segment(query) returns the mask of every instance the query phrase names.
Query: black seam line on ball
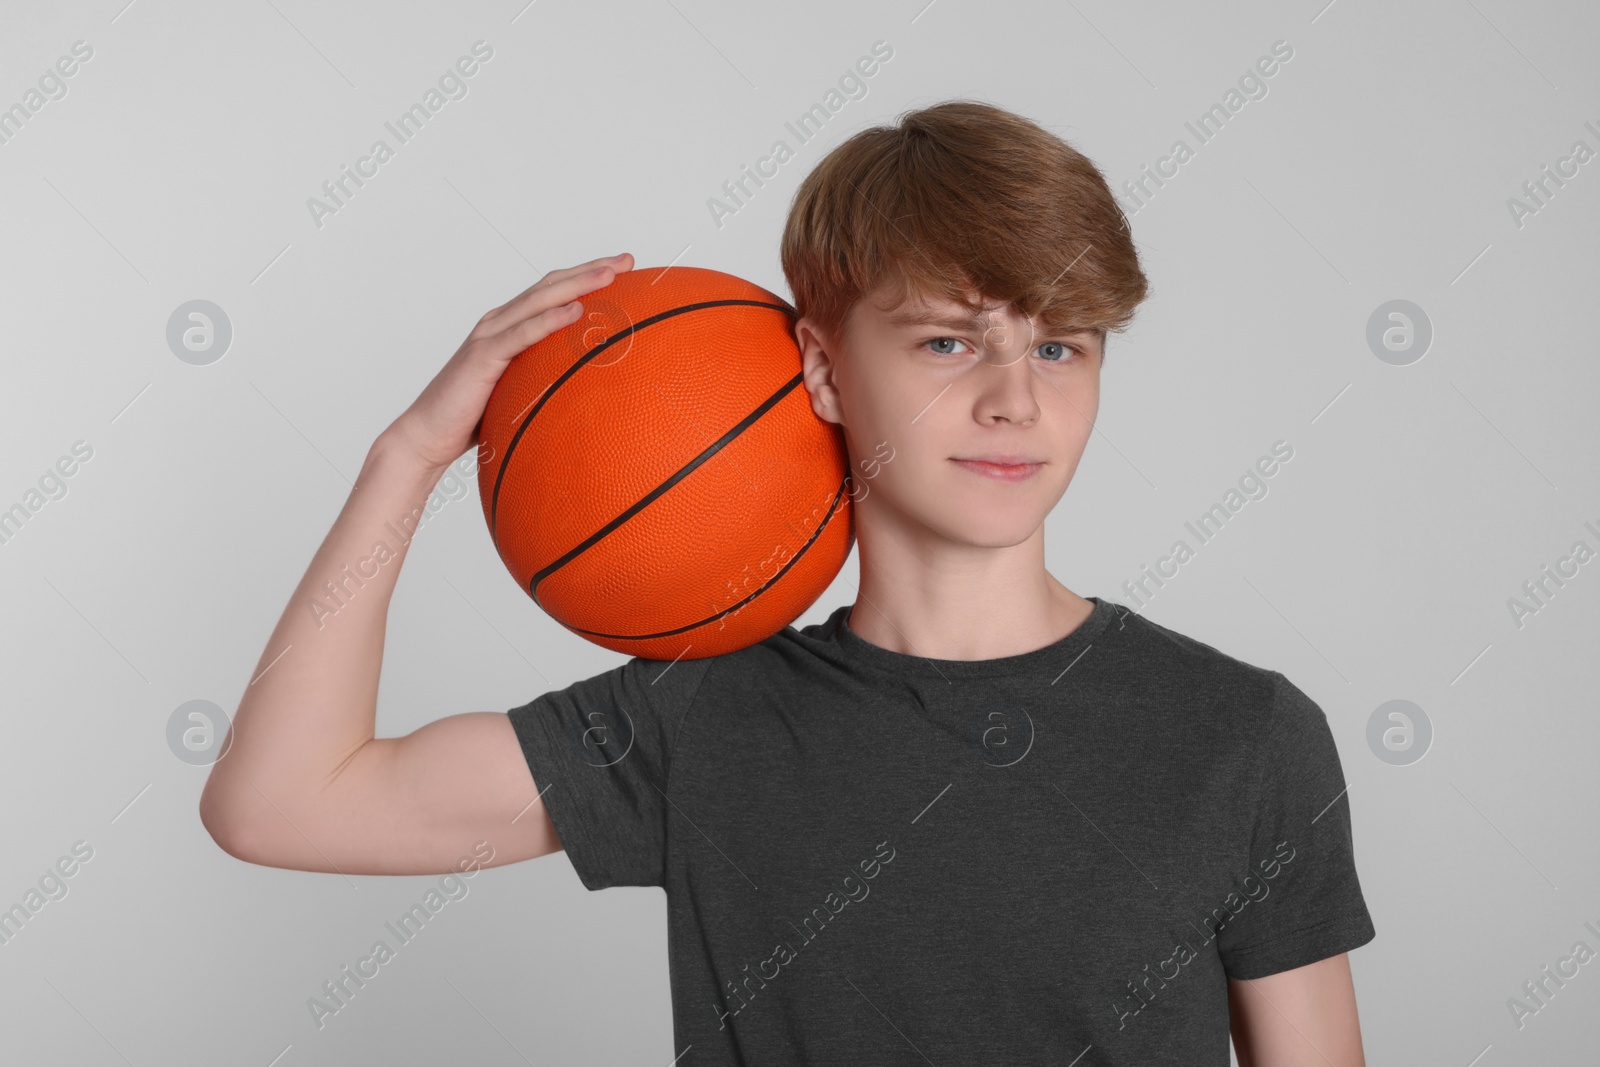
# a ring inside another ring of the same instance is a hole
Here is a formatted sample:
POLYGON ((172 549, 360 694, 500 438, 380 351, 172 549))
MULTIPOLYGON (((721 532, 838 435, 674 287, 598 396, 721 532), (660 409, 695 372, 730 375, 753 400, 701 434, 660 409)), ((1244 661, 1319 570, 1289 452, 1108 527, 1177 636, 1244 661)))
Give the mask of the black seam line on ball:
POLYGON ((512 435, 496 476, 491 502, 490 520, 491 538, 497 542, 498 499, 505 474, 521 437, 549 398, 576 372, 600 353, 619 341, 649 326, 672 317, 688 312, 726 306, 751 306, 781 311, 792 317, 798 313, 786 304, 774 304, 762 301, 741 299, 726 299, 686 305, 658 313, 630 326, 604 341, 578 359, 547 388, 512 435))
POLYGON ((803 379, 803 373, 798 373, 697 456, 631 506, 553 562, 531 576, 529 583, 529 593, 537 603, 537 588, 543 580, 592 546, 646 507, 727 445, 799 385, 803 379))
POLYGON ((696 629, 738 610, 760 595, 780 579, 808 550, 829 524, 850 481, 851 476, 847 473, 826 515, 818 527, 789 562, 754 592, 730 607, 689 625, 653 634, 635 635, 606 634, 567 626, 573 632, 586 637, 628 641, 652 639, 675 635, 696 629))

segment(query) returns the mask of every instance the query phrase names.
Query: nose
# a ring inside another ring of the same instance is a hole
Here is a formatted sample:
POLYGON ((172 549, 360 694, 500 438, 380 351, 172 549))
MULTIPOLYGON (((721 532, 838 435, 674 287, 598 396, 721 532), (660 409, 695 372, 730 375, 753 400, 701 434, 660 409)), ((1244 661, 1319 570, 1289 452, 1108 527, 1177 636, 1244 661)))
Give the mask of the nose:
POLYGON ((1021 425, 1031 425, 1039 417, 1041 410, 1034 392, 1036 388, 1052 388, 1049 383, 1039 381, 1028 361, 1026 348, 1019 356, 1008 348, 996 356, 987 350, 982 364, 976 371, 980 384, 974 413, 983 423, 998 419, 1021 425))

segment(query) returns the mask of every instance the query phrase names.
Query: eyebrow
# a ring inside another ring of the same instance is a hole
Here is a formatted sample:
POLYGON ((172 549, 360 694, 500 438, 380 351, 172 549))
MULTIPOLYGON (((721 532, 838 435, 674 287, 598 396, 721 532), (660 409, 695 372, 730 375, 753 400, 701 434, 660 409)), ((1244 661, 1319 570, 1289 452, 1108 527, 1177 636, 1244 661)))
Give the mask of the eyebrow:
MULTIPOLYGON (((984 325, 986 311, 975 312, 969 316, 956 312, 940 312, 928 310, 899 311, 889 315, 886 320, 891 327, 938 326, 953 329, 975 330, 984 325)), ((1059 336, 1096 336, 1093 328, 1077 327, 1051 332, 1059 336)), ((1002 310, 996 307, 988 310, 1002 310)))
POLYGON ((981 311, 966 315, 956 312, 939 312, 927 310, 901 311, 890 315, 887 320, 889 325, 898 327, 932 325, 958 329, 969 329, 983 324, 985 312, 981 311))

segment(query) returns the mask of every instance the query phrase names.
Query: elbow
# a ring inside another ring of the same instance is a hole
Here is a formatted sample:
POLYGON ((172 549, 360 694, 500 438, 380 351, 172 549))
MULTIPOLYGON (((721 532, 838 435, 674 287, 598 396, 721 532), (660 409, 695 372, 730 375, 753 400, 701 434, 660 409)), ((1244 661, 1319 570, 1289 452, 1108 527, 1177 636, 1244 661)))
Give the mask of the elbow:
POLYGON ((211 807, 203 801, 199 806, 200 822, 215 844, 231 856, 242 859, 236 844, 236 836, 226 822, 211 807))
POLYGON ((241 823, 237 817, 227 811, 225 807, 212 792, 209 785, 203 793, 198 807, 201 824, 216 845, 229 855, 244 862, 253 862, 242 842, 241 823))

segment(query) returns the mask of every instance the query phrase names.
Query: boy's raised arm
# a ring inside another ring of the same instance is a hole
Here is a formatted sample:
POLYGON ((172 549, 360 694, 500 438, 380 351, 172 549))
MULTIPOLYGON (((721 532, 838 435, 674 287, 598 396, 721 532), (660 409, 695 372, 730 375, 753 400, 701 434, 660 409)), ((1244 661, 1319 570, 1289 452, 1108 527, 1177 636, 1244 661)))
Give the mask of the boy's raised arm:
POLYGON ((381 435, 369 451, 352 493, 294 592, 240 698, 226 754, 213 766, 199 803, 202 823, 221 847, 239 858, 264 865, 350 874, 454 873, 487 840, 494 855, 477 866, 495 866, 541 855, 561 848, 506 714, 484 711, 446 717, 399 738, 375 738, 376 704, 388 607, 407 549, 403 545, 333 616, 320 619, 306 607, 328 581, 339 583, 343 567, 370 555, 375 542, 394 540, 387 527, 420 507, 447 466, 477 444, 477 425, 505 365, 528 346, 578 318, 578 299, 633 265, 626 254, 555 272, 482 318, 462 346, 412 406, 381 435))

